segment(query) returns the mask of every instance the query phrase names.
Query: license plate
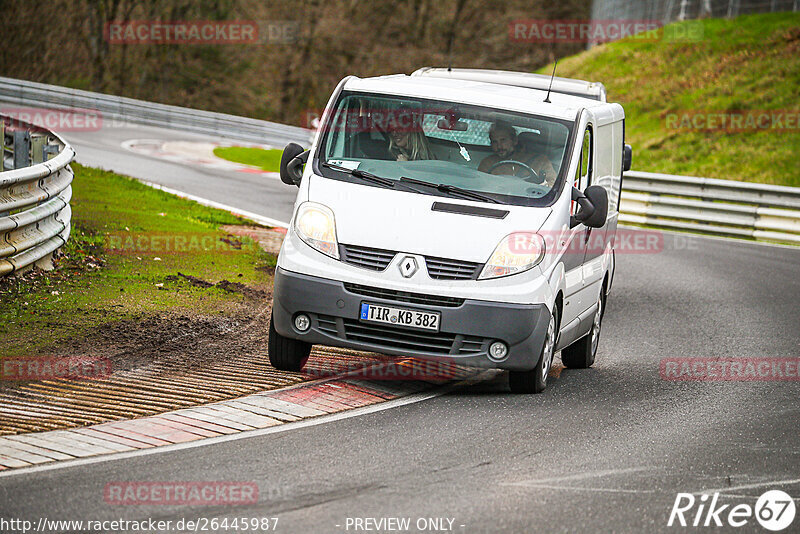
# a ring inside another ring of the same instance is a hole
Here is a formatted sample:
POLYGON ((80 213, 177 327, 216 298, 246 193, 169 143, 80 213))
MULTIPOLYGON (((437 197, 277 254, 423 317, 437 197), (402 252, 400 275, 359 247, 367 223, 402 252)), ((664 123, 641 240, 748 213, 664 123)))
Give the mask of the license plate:
POLYGON ((398 308, 380 305, 361 303, 360 319, 365 322, 381 323, 410 328, 439 331, 440 313, 436 312, 428 312, 398 308))

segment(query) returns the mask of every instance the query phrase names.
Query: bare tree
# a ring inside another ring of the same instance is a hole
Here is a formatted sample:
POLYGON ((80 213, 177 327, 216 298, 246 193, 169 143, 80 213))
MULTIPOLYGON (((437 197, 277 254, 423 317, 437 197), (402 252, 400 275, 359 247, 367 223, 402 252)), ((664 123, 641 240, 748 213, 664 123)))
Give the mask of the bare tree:
POLYGON ((85 15, 85 25, 83 29, 83 39, 88 50, 92 70, 91 75, 93 90, 104 92, 108 86, 108 80, 106 74, 108 70, 109 41, 106 34, 109 23, 116 19, 121 0, 84 0, 83 11, 85 15))

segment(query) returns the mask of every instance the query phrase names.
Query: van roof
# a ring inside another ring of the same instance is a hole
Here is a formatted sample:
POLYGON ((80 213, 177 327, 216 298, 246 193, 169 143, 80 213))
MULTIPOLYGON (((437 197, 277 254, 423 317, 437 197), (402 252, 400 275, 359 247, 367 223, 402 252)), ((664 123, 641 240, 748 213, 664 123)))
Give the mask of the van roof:
POLYGON ((592 112, 617 120, 623 118, 621 106, 581 97, 559 93, 551 93, 551 103, 545 103, 546 90, 478 81, 427 76, 410 76, 402 74, 368 78, 349 77, 342 89, 363 92, 369 92, 457 102, 514 111, 567 120, 574 121, 582 109, 592 108, 592 112), (619 111, 598 109, 616 107, 619 111))
MULTIPOLYGON (((423 67, 412 73, 411 76, 423 76, 478 81, 545 90, 551 87, 551 76, 542 74, 498 70, 480 69, 423 67)), ((558 77, 552 77, 552 92, 587 98, 604 102, 606 101, 606 91, 603 83, 558 77)))

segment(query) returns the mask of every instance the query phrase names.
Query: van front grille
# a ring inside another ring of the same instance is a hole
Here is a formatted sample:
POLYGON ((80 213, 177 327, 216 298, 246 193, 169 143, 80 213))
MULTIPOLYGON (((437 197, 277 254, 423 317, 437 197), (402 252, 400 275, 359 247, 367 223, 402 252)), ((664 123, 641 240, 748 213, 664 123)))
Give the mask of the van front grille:
MULTIPOLYGON (((396 251, 353 245, 340 244, 340 258, 346 263, 359 267, 375 271, 382 271, 386 269, 396 255, 396 251)), ((477 279, 483 264, 458 260, 426 256, 425 259, 429 276, 437 280, 472 280, 477 279)))
POLYGON ((317 315, 317 323, 321 332, 334 338, 374 345, 378 351, 382 347, 400 350, 415 350, 437 355, 460 355, 464 356, 485 353, 491 340, 473 336, 441 332, 427 332, 403 329, 387 325, 365 323, 354 319, 333 317, 324 315, 317 315), (343 330, 344 336, 339 335, 343 330))
POLYGON ((354 245, 346 245, 342 244, 340 247, 340 255, 343 262, 359 267, 376 271, 382 271, 386 269, 396 254, 397 252, 354 245))
POLYGON ((427 352, 443 354, 449 354, 456 337, 456 334, 427 332, 408 330, 402 330, 381 325, 365 323, 350 319, 344 319, 345 334, 348 340, 363 342, 383 346, 401 349, 423 350, 427 352))
POLYGON ((477 279, 481 268, 482 264, 457 260, 440 258, 426 257, 426 263, 430 277, 439 280, 468 280, 477 279))
POLYGON ((338 337, 338 331, 336 319, 334 317, 322 315, 319 315, 317 318, 319 330, 328 335, 334 337, 338 337))
POLYGON ((420 294, 381 288, 371 287, 357 284, 345 283, 344 288, 349 292, 363 296, 413 304, 417 304, 444 307, 458 307, 464 304, 465 299, 444 296, 420 294))

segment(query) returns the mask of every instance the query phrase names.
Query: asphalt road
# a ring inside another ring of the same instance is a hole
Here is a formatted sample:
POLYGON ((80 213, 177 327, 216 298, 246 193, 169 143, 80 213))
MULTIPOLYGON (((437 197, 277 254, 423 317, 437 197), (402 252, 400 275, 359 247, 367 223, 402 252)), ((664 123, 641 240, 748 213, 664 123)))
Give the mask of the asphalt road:
MULTIPOLYGON (((667 357, 753 357, 780 358, 800 356, 799 250, 667 234, 663 252, 621 255, 604 322, 597 362, 592 370, 563 370, 541 396, 510 395, 505 375, 419 403, 272 434, 194 448, 51 470, 0 477, 0 517, 39 519, 165 519, 229 517, 279 517, 278 532, 354 532, 353 518, 410 518, 414 533, 419 518, 448 518, 454 532, 647 532, 688 530, 666 526, 677 493, 720 489, 719 504, 750 504, 767 489, 783 489, 800 505, 800 381, 679 382, 662 379, 658 362, 667 357), (113 506, 103 500, 104 485, 117 481, 198 481, 252 481, 259 485, 259 503, 235 507, 113 506)), ((286 216, 270 208, 288 209, 294 190, 275 182, 244 196, 231 177, 130 156, 124 163, 113 146, 124 134, 116 139, 104 135, 90 151, 91 139, 70 137, 86 163, 112 157, 115 170, 148 169, 148 179, 186 190, 205 191, 230 204, 278 218, 286 216)), ((710 531, 767 532, 751 518, 743 528, 722 527, 710 531)), ((800 518, 785 532, 800 530, 800 518)), ((693 519, 697 505, 685 517, 693 519)))
MULTIPOLYGON (((289 221, 297 189, 285 186, 279 179, 266 177, 259 174, 250 174, 219 169, 201 165, 186 165, 136 153, 123 147, 122 142, 133 140, 216 142, 221 140, 204 135, 122 122, 106 121, 100 129, 80 131, 73 130, 63 131, 56 129, 76 150, 76 161, 85 165, 109 170, 158 184, 203 198, 283 221, 289 221)), ((0 113, 5 109, 12 111, 21 106, 0 102, 0 113)))

